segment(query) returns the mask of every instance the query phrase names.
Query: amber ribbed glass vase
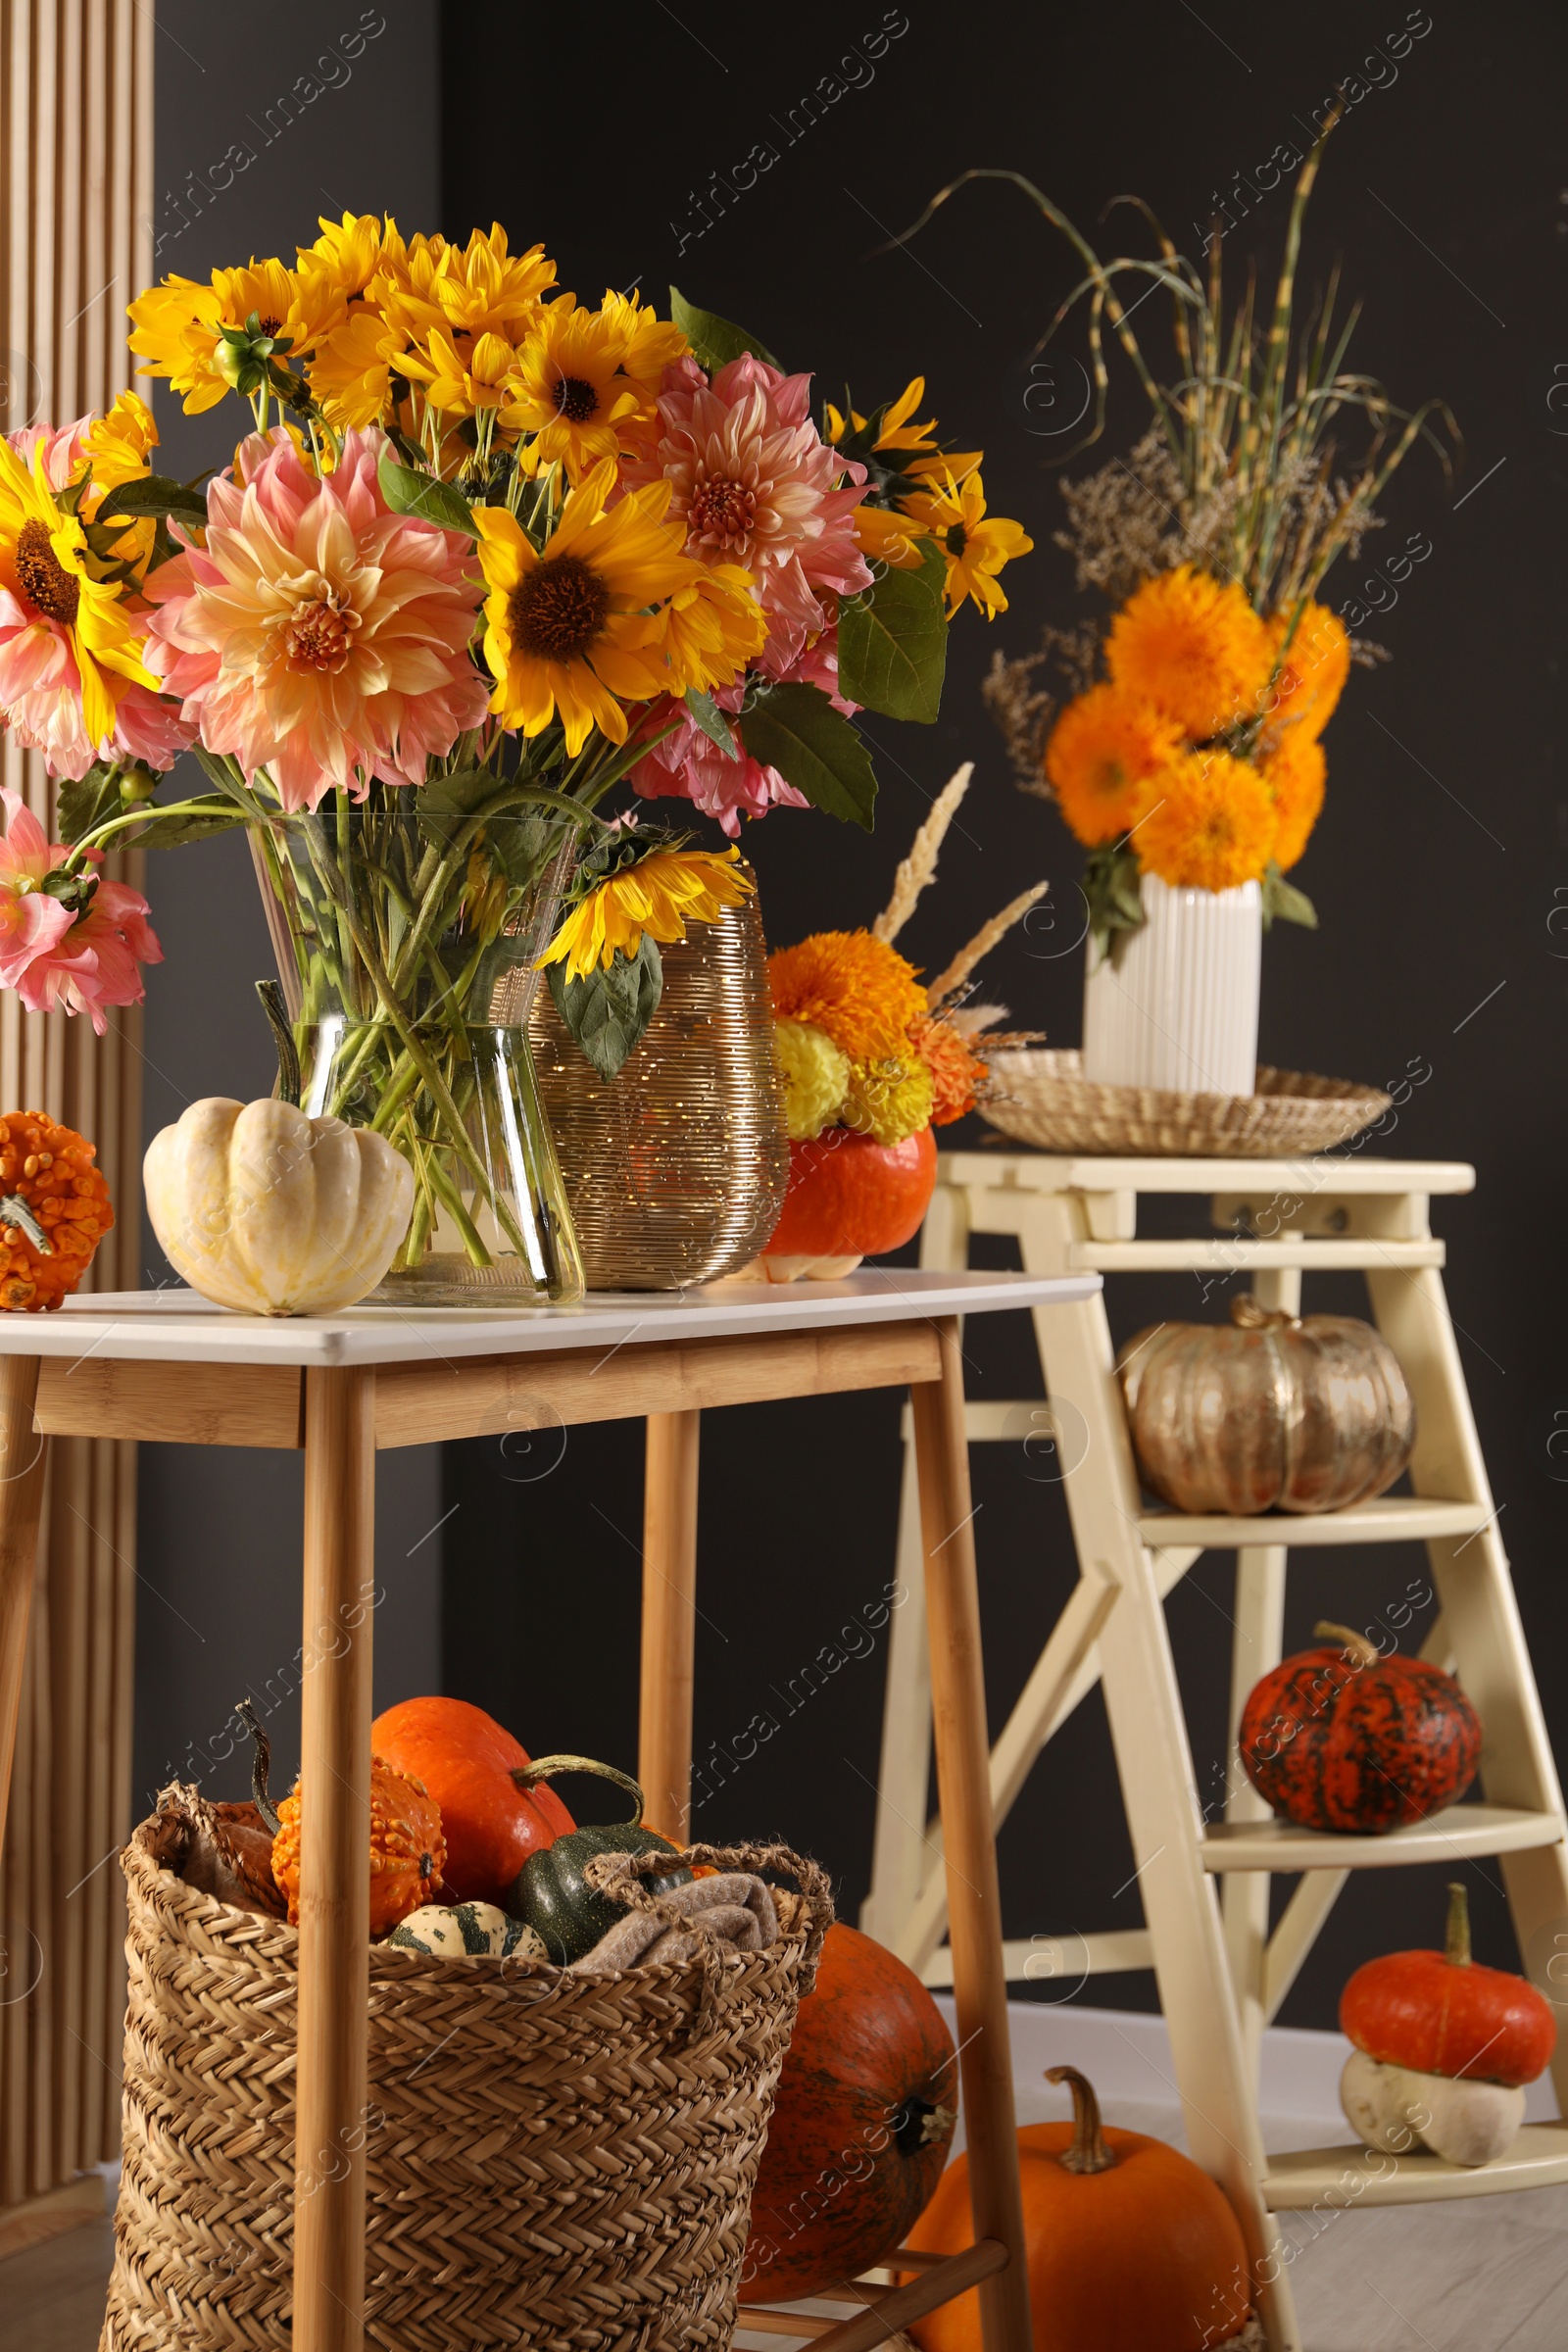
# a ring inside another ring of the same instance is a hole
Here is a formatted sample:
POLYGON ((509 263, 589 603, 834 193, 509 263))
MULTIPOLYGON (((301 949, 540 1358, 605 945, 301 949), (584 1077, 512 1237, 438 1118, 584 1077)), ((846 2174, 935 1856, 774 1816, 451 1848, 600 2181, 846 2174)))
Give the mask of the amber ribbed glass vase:
POLYGON ((670 1290, 731 1274, 760 1253, 778 1219, 790 1171, 781 1084, 773 1050, 764 940, 755 898, 709 922, 692 924, 685 941, 662 947, 663 993, 649 1028, 613 1082, 601 1081, 562 1025, 548 988, 538 989, 529 1020, 541 1101, 555 1141, 589 1291, 670 1290))

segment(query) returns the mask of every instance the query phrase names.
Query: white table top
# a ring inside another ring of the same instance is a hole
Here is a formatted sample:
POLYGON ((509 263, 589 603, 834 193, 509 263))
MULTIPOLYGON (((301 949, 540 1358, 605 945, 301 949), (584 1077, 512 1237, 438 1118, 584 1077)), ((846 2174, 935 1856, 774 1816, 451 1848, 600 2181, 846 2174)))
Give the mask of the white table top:
POLYGON ((939 1273, 875 1268, 833 1283, 805 1281, 787 1286, 722 1283, 672 1293, 593 1294, 579 1307, 525 1310, 363 1307, 336 1315, 277 1318, 244 1315, 210 1304, 188 1289, 117 1293, 68 1298, 61 1312, 0 1314, 0 1354, 326 1366, 513 1354, 916 1320, 1081 1300, 1102 1287, 1100 1274, 1048 1278, 1012 1273, 939 1273))

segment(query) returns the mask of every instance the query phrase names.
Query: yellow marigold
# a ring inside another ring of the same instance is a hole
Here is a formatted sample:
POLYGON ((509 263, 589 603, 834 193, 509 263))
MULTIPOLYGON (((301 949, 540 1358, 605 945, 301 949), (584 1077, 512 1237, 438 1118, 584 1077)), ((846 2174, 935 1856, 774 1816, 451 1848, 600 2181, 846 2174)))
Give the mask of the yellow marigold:
POLYGON ((1153 705, 1112 685, 1098 684, 1069 704, 1056 721, 1047 748, 1044 767, 1065 820, 1078 839, 1089 848, 1114 840, 1137 822, 1147 805, 1149 780, 1166 766, 1182 747, 1177 723, 1153 705))
POLYGON ((906 1045, 904 1056, 851 1063, 850 1083, 840 1117, 842 1124, 886 1148, 900 1143, 930 1124, 934 1094, 932 1074, 925 1060, 906 1045))
POLYGON ((1281 664, 1267 699, 1269 736, 1277 740, 1288 731, 1314 740, 1321 734, 1335 709, 1348 675, 1350 653, 1348 636, 1339 616, 1322 605, 1308 602, 1291 633, 1294 607, 1281 608, 1267 623, 1271 662, 1281 664))
POLYGON ((1195 887, 1219 892, 1261 877, 1274 852, 1277 827, 1274 798, 1258 768, 1222 751, 1211 749, 1182 753, 1149 786, 1151 806, 1135 836, 1141 864, 1173 887, 1195 887))
POLYGON ((775 1049, 783 1080, 786 1132, 792 1141, 808 1141, 838 1121, 850 1084, 851 1064, 839 1047, 817 1025, 791 1019, 774 1021, 775 1049))
POLYGON ((720 853, 663 850, 607 877, 567 913, 538 962, 540 967, 558 961, 565 963, 567 979, 583 978, 598 968, 609 969, 617 950, 629 960, 639 953, 645 931, 663 945, 684 939, 687 921, 710 921, 756 891, 750 874, 733 869, 740 852, 732 847, 720 853))
POLYGON ((1320 743, 1295 726, 1261 761, 1261 772, 1274 796, 1278 831, 1273 853, 1281 871, 1287 871, 1300 858, 1323 805, 1325 790, 1326 758, 1320 743))
POLYGON ((988 1077, 988 1064, 971 1051, 968 1042, 946 1020, 940 1018, 916 1023, 911 1031, 911 1044, 931 1074, 933 1089, 930 1122, 934 1127, 953 1123, 975 1107, 978 1086, 988 1077))
POLYGON ((769 974, 775 1013, 779 1018, 811 1022, 823 1029, 853 1061, 865 1062, 900 1057, 906 1051, 909 1028, 927 1012, 927 1000, 911 966, 901 955, 863 930, 817 933, 769 956, 769 974))
POLYGON ((1116 684, 1167 711, 1191 738, 1201 741, 1255 713, 1272 666, 1268 632, 1238 584, 1220 581, 1188 564, 1150 579, 1132 595, 1112 622, 1106 649, 1110 676, 1116 684))

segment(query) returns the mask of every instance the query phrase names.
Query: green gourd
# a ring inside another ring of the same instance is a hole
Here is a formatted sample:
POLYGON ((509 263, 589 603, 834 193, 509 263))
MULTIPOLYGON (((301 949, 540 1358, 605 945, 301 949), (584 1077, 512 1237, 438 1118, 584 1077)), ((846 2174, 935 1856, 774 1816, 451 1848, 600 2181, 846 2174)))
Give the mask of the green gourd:
POLYGON ((586 1886, 582 1873, 589 1860, 600 1854, 665 1852, 677 1861, 672 1871, 642 1881, 654 1892, 665 1892, 692 1880, 692 1869, 678 1861, 679 1849, 657 1833, 642 1826, 643 1791, 633 1780, 611 1767, 574 1755, 554 1755, 514 1774, 519 1786, 530 1786, 568 1772, 581 1772, 613 1782, 634 1799, 634 1811, 625 1823, 584 1826, 557 1837, 549 1846, 528 1856, 506 1895, 505 1910, 524 1922, 540 1936, 552 1961, 563 1967, 588 1953, 622 1915, 625 1906, 586 1886))

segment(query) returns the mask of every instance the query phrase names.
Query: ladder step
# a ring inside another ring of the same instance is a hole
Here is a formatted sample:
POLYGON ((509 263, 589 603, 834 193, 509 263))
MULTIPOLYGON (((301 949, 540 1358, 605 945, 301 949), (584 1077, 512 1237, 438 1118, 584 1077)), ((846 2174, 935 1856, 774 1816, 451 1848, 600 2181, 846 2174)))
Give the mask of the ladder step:
POLYGON ((1277 1544, 1293 1548, 1445 1538, 1479 1532, 1496 1514, 1489 1502, 1454 1501, 1416 1496, 1388 1496, 1323 1514, 1267 1513, 1249 1516, 1195 1515, 1160 1511, 1141 1516, 1138 1527, 1144 1544, 1156 1550, 1193 1546, 1214 1549, 1277 1544))
MULTIPOLYGON (((1025 1940, 1010 1940, 1004 1943, 1004 1972, 1007 1983, 1044 1983, 1060 1986, 1091 1975, 1151 1969, 1154 1966, 1152 1937, 1147 1929, 1054 1936, 1041 1936, 1025 1940)), ((951 1948, 945 1945, 933 1954, 920 1973, 928 1988, 951 1989, 954 1978, 951 1948)))
POLYGON ((1210 1273, 1218 1278, 1250 1270, 1295 1269, 1325 1271, 1442 1267, 1446 1262, 1445 1243, 1436 1239, 1406 1240, 1349 1237, 1254 1240, 1228 1236, 1204 1240, 1086 1241, 1070 1243, 1065 1253, 1068 1270, 1110 1272, 1191 1271, 1210 1273))
POLYGON ((1388 1868, 1523 1850, 1561 1842, 1565 1825, 1558 1814, 1461 1802, 1409 1827, 1379 1835, 1318 1833, 1282 1821, 1213 1823, 1200 1840, 1203 1867, 1210 1872, 1262 1871, 1286 1875, 1318 1869, 1388 1868))
POLYGON ((1557 2122, 1523 2127, 1507 2152, 1481 2168, 1455 2167, 1422 2150, 1394 2157, 1356 2143, 1271 2155, 1263 2186, 1264 2202, 1273 2211, 1413 2204, 1511 2191, 1568 2181, 1568 2124, 1557 2122))

